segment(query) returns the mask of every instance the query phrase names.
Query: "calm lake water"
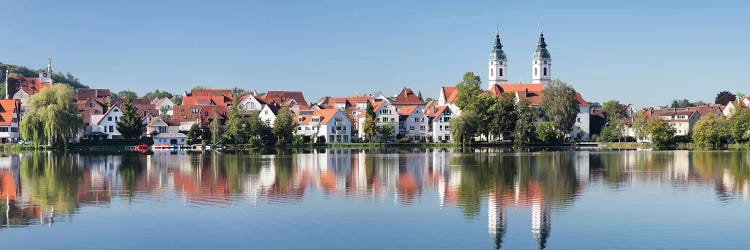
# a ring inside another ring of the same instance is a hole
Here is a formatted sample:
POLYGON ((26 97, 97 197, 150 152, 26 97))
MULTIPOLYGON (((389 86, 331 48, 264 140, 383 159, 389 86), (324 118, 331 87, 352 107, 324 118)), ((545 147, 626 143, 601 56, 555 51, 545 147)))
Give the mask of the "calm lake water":
POLYGON ((328 150, 268 155, 229 155, 225 154, 85 155, 23 154, 0 157, 0 249, 101 249, 182 248, 300 249, 536 249, 746 249, 750 248, 750 152, 700 152, 678 151, 654 152, 585 152, 506 153, 498 152, 457 153, 450 150, 397 151, 328 150))

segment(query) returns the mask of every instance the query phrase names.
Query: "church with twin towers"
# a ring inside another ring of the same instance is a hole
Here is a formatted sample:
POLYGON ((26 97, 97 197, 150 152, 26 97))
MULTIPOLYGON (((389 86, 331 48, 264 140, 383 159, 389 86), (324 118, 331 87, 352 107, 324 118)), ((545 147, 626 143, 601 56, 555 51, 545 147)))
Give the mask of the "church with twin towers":
MULTIPOLYGON (((550 83, 552 79, 552 60, 545 39, 543 29, 539 35, 536 49, 532 55, 531 68, 531 83, 508 83, 508 61, 501 42, 499 30, 496 32, 494 42, 489 56, 488 69, 488 82, 486 91, 500 97, 504 93, 513 93, 517 101, 524 99, 528 101, 533 108, 541 110, 541 101, 544 95, 544 90, 550 83)), ((590 106, 585 100, 580 93, 576 92, 576 97, 579 107, 579 113, 577 114, 575 123, 569 134, 571 138, 576 138, 580 140, 590 140, 590 106)))
MULTIPOLYGON (((494 85, 499 84, 508 84, 507 73, 508 62, 506 54, 503 50, 503 46, 500 39, 500 34, 498 30, 495 36, 495 40, 489 57, 488 84, 488 90, 493 88, 494 85)), ((537 47, 533 55, 531 71, 532 79, 532 84, 548 84, 551 80, 551 59, 544 36, 543 31, 541 31, 539 37, 537 47)))

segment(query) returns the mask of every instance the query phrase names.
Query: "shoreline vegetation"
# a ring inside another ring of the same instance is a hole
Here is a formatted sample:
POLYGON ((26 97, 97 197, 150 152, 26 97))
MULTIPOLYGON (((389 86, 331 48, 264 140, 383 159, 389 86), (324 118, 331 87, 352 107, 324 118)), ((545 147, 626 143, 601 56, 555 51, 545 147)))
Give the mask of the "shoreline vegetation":
MULTIPOLYGON (((275 146, 254 146, 249 144, 223 145, 221 152, 230 153, 249 153, 266 152, 270 153, 282 151, 301 152, 313 149, 319 150, 352 149, 393 150, 406 149, 453 149, 469 151, 479 149, 498 149, 511 152, 536 152, 570 150, 583 151, 587 150, 600 151, 647 150, 661 151, 682 150, 697 151, 706 150, 697 147, 692 143, 677 143, 673 145, 657 149, 650 143, 624 142, 593 142, 546 144, 533 144, 523 148, 514 147, 512 142, 486 143, 487 142, 470 143, 464 146, 452 143, 431 143, 427 142, 405 143, 371 143, 362 142, 356 143, 308 144, 302 144, 275 146)), ((18 145, 8 144, 0 145, 0 152, 7 154, 14 153, 45 151, 62 152, 115 154, 133 152, 127 148, 138 144, 133 143, 138 141, 121 140, 116 144, 88 143, 84 145, 75 144, 63 151, 49 146, 18 145)), ((750 150, 750 143, 731 143, 720 149, 713 150, 750 150)), ((211 150, 184 150, 191 152, 199 152, 211 150)), ((209 145, 193 145, 205 147, 209 145)))

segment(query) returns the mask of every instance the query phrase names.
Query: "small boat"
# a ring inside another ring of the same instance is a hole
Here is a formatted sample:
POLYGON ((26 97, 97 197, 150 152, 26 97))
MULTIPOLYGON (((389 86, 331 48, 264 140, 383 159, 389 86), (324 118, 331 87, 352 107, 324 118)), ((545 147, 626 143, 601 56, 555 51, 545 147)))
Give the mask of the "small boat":
POLYGON ((148 145, 146 144, 141 144, 134 147, 134 151, 142 153, 147 153, 149 149, 148 145))

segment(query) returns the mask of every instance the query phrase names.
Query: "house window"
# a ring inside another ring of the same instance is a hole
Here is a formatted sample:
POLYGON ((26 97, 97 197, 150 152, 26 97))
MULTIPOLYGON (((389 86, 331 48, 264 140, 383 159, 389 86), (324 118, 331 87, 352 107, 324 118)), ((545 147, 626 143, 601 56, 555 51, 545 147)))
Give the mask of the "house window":
POLYGON ((410 126, 409 129, 410 130, 414 130, 414 126, 410 126))
POLYGON ((112 121, 112 117, 108 117, 108 121, 112 121))
POLYGON ((111 134, 114 130, 113 131, 113 126, 109 126, 108 129, 109 127, 109 131, 111 134))

